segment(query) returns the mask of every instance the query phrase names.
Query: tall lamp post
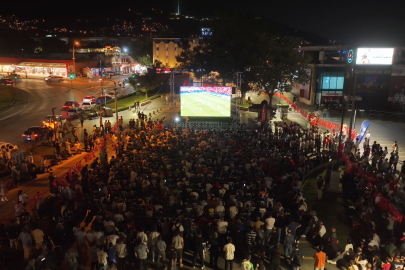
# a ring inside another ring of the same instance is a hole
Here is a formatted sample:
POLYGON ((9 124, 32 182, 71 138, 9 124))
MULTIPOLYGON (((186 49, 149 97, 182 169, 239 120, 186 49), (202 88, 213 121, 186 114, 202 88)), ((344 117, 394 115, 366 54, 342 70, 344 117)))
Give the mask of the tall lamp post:
POLYGON ((79 45, 79 44, 78 42, 74 42, 73 45, 73 59, 72 57, 73 61, 73 70, 74 78, 76 77, 75 66, 75 45, 79 45))

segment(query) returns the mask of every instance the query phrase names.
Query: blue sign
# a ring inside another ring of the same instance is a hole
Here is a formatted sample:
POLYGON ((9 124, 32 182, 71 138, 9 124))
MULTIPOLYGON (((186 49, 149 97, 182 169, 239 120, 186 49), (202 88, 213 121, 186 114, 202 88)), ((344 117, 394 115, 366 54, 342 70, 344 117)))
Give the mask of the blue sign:
POLYGON ((349 64, 353 62, 354 54, 353 50, 351 48, 348 52, 347 57, 347 61, 349 64))
POLYGON ((365 120, 365 122, 364 120, 361 126, 359 137, 359 142, 360 144, 365 135, 370 124, 370 121, 369 120, 365 120))

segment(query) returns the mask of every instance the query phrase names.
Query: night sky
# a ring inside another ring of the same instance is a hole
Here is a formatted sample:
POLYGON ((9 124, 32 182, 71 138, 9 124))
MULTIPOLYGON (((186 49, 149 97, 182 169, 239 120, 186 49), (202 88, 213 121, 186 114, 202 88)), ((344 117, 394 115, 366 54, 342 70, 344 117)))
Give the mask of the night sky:
MULTIPOLYGON (((246 1, 224 0, 205 0, 201 1, 189 0, 180 0, 180 14, 206 16, 213 15, 214 10, 228 9, 229 10, 244 11, 282 23, 292 27, 334 40, 341 40, 341 44, 354 44, 362 46, 391 46, 405 45, 405 1, 383 0, 359 0, 345 1, 325 0, 321 1, 317 0, 284 1, 280 0, 252 0, 246 1)), ((110 1, 76 1, 72 2, 43 0, 35 1, 18 1, 18 5, 11 1, 3 2, 0 14, 11 13, 17 15, 35 15, 51 17, 69 18, 71 16, 86 16, 86 14, 103 17, 127 7, 138 9, 157 7, 169 12, 175 12, 177 5, 177 0, 121 1, 116 2, 110 1)))

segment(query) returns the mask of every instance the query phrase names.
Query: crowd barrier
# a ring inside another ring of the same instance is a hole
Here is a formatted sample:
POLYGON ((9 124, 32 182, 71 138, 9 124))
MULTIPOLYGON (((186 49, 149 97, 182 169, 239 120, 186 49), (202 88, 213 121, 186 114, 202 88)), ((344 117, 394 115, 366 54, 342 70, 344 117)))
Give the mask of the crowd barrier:
MULTIPOLYGON (((281 98, 287 102, 287 103, 293 107, 293 109, 301 114, 303 118, 305 118, 307 122, 311 124, 311 126, 317 125, 330 130, 340 131, 342 126, 325 120, 318 117, 313 113, 311 113, 299 107, 285 96, 285 95, 281 94, 281 98)), ((352 133, 352 138, 355 138, 356 136, 355 130, 353 128, 352 133)), ((279 97, 280 97, 280 93, 276 92, 278 93, 274 93, 274 96, 279 97)), ((343 128, 346 129, 345 133, 347 134, 347 127, 344 126, 343 128)))
MULTIPOLYGON (((374 174, 366 172, 356 164, 351 161, 344 153, 345 144, 343 143, 339 148, 339 154, 345 163, 347 167, 347 173, 351 173, 354 169, 357 170, 360 176, 365 178, 371 186, 377 181, 374 174)), ((395 207, 392 203, 390 203, 376 188, 374 194, 370 195, 376 199, 378 198, 378 202, 377 206, 383 210, 388 211, 393 218, 395 222, 402 222, 403 216, 395 207)), ((389 184, 389 189, 396 193, 396 186, 399 180, 397 179, 389 184)))

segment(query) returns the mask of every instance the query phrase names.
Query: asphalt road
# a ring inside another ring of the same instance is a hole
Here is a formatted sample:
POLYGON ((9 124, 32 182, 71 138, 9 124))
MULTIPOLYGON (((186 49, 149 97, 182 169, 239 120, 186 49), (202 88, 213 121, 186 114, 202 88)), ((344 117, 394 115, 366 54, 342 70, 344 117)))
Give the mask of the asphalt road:
MULTIPOLYGON (((0 115, 0 122, 2 127, 0 131, 0 142, 6 142, 18 145, 20 147, 28 146, 31 143, 22 141, 22 133, 28 128, 32 126, 41 126, 44 116, 52 114, 52 108, 57 107, 55 114, 63 114, 62 107, 65 102, 69 100, 74 100, 80 103, 85 95, 90 95, 101 94, 103 89, 108 92, 114 88, 114 84, 111 80, 104 81, 102 87, 100 82, 93 79, 90 87, 89 80, 84 78, 77 79, 73 81, 73 89, 70 81, 48 83, 40 78, 33 79, 18 79, 17 84, 18 94, 21 102, 14 109, 0 115), (10 118, 3 119, 10 116, 10 118)), ((124 77, 114 77, 113 80, 118 82, 124 77)))

